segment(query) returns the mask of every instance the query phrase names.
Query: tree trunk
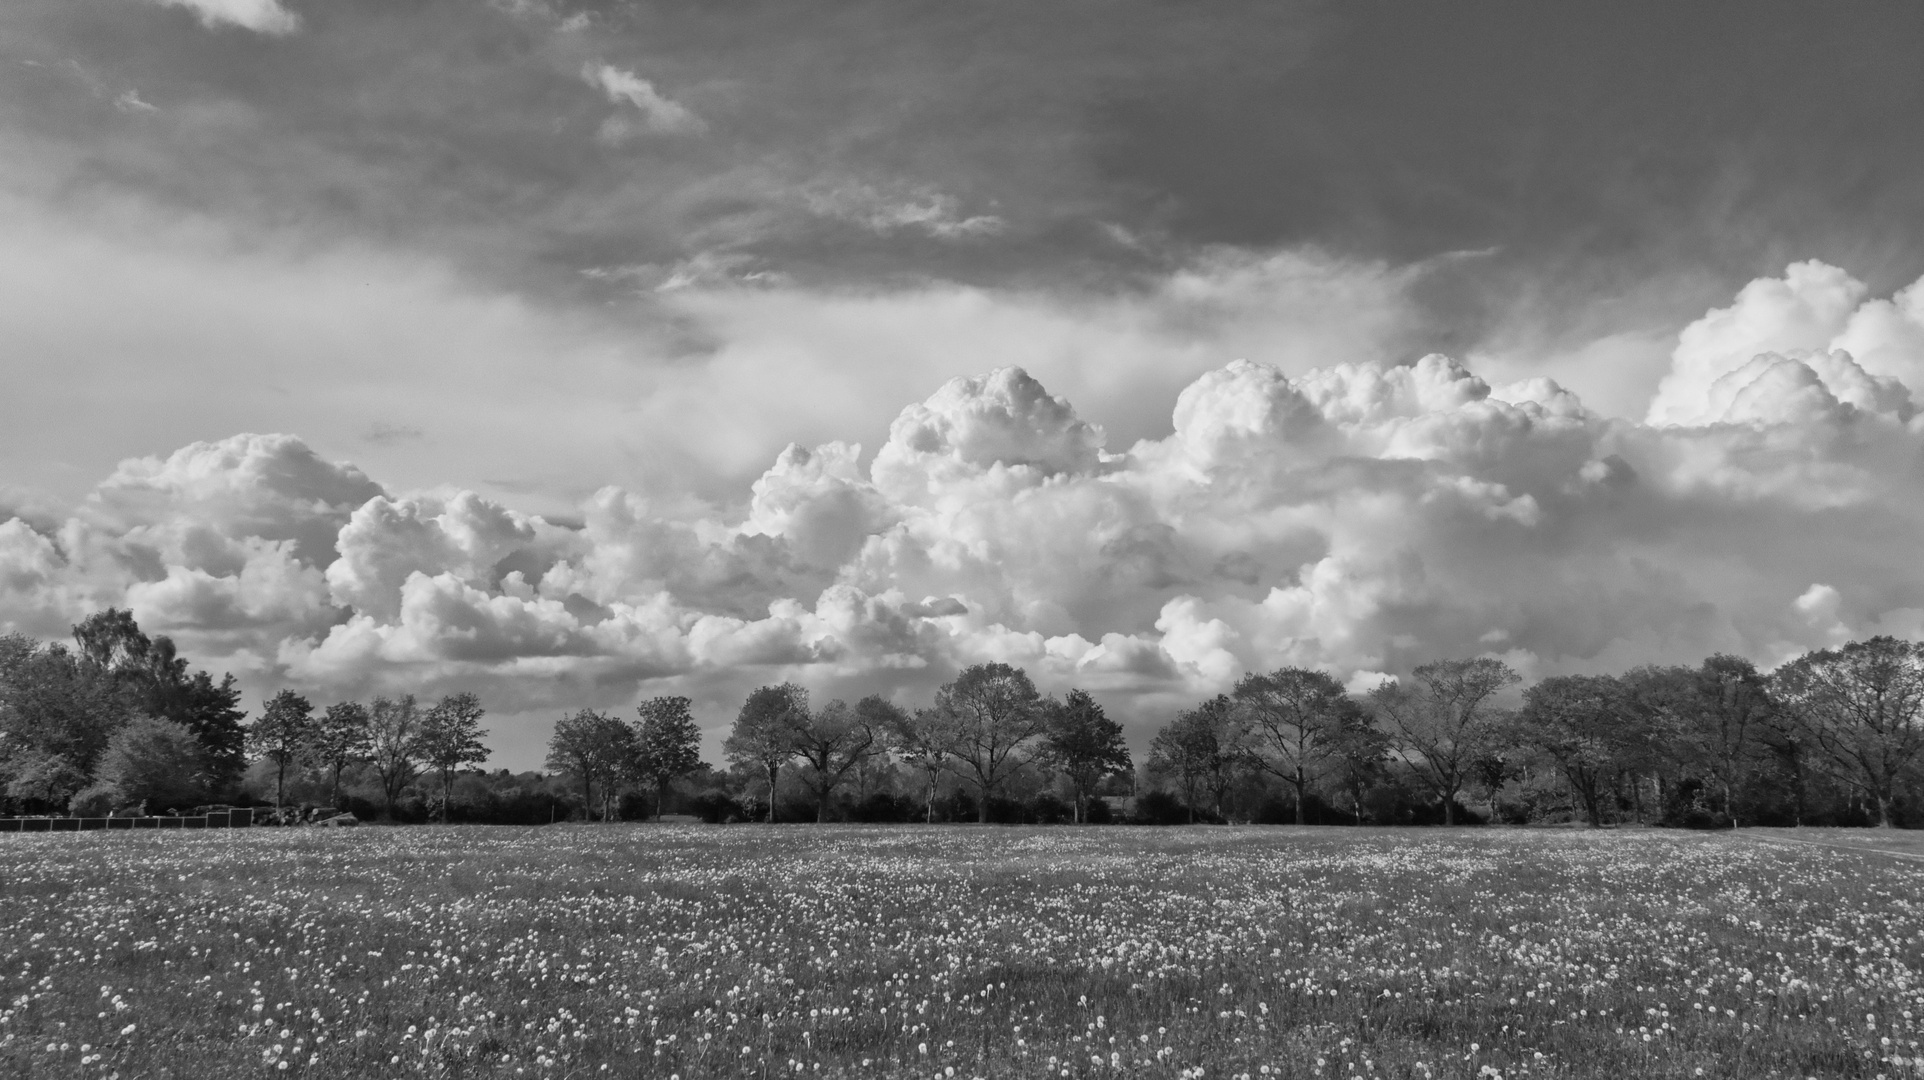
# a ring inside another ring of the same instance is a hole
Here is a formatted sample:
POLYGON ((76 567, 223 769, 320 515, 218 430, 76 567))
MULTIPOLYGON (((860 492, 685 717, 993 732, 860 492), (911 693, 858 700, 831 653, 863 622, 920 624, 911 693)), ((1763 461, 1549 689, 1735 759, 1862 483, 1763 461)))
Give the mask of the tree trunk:
POLYGON ((665 807, 665 796, 669 781, 665 778, 657 778, 657 798, 655 806, 655 819, 657 823, 661 822, 665 807))
POLYGON ((1305 825, 1304 802, 1304 786, 1305 780, 1302 768, 1298 766, 1294 782, 1294 823, 1298 826, 1305 825))
POLYGON ((1599 797, 1594 783, 1583 784, 1573 781, 1572 786, 1576 791, 1583 804, 1585 813, 1592 828, 1601 828, 1600 814, 1599 797))
POLYGON ((937 772, 931 768, 928 772, 928 783, 925 798, 925 824, 933 824, 933 805, 935 798, 937 783, 937 772))
POLYGON ((1874 792, 1873 797, 1876 805, 1878 816, 1877 827, 1883 829, 1892 828, 1891 799, 1888 795, 1882 792, 1874 792))
POLYGON ((1446 826, 1454 826, 1456 823, 1454 813, 1455 807, 1454 792, 1446 793, 1444 799, 1444 806, 1445 822, 1446 826))
POLYGON ((779 764, 767 769, 769 789, 768 798, 768 806, 766 816, 766 823, 773 824, 776 820, 776 787, 780 766, 779 764))
POLYGON ((978 809, 978 824, 986 825, 989 821, 989 809, 990 788, 985 784, 980 784, 980 799, 978 809))
POLYGON ((1799 828, 1803 827, 1806 808, 1806 783, 1800 755, 1794 753, 1791 757, 1794 785, 1794 825, 1799 828))

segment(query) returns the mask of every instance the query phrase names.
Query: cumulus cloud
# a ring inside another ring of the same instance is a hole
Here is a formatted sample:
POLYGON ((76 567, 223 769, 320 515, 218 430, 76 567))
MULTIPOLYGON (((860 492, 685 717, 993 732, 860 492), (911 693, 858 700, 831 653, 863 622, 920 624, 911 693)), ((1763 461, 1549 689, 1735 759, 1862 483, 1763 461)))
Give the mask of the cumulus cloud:
POLYGON ((1534 676, 1741 652, 1767 664, 1859 634, 1924 628, 1924 581, 1913 556, 1924 535, 1924 432, 1907 383, 1914 290, 1869 304, 1848 280, 1809 265, 1746 293, 1684 334, 1658 424, 1605 418, 1548 378, 1494 387, 1453 358, 1331 363, 1294 373, 1244 360, 1203 372, 1174 397, 1168 433, 1112 447, 1099 424, 1019 367, 952 379, 902 409, 872 457, 844 440, 784 449, 731 511, 606 487, 565 521, 523 513, 470 491, 395 491, 287 436, 241 436, 123 463, 67 519, 0 522, 0 605, 7 627, 54 634, 97 605, 130 604, 145 627, 179 636, 190 653, 247 674, 258 691, 291 683, 321 697, 473 687, 506 713, 542 715, 667 691, 695 697, 716 731, 752 685, 792 678, 824 692, 924 696, 963 664, 993 659, 1024 665, 1048 688, 1090 687, 1118 714, 1142 726, 1258 667, 1311 665, 1360 687, 1439 656, 1499 655, 1534 676))
POLYGON ((1868 288, 1844 270, 1815 260, 1790 265, 1783 277, 1759 279, 1743 288, 1731 306, 1713 310, 1683 329, 1668 372, 1650 406, 1647 420, 1654 424, 1698 425, 1726 421, 1745 421, 1847 408, 1854 412, 1908 419, 1915 409, 1913 395, 1924 395, 1924 282, 1915 283, 1888 299, 1866 300, 1868 288))
POLYGON ((182 7, 192 11, 203 25, 211 29, 227 26, 235 26, 270 35, 283 35, 295 32, 300 26, 299 17, 284 6, 280 0, 152 0, 165 6, 182 7))
POLYGON ((611 103, 631 107, 637 115, 618 114, 609 118, 600 129, 599 136, 604 142, 617 143, 640 134, 695 134, 706 130, 706 124, 687 107, 661 94, 650 81, 632 72, 605 63, 584 65, 582 79, 603 91, 611 103))

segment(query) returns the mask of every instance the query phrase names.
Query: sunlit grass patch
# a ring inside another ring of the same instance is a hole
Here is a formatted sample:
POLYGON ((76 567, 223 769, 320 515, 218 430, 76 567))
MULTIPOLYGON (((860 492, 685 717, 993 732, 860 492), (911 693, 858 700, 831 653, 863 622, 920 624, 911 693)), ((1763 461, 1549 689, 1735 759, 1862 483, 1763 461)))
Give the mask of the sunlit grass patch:
POLYGON ((7 933, 0 941, 0 1075, 217 1078, 292 1073, 320 1076, 821 1076, 1466 1077, 1917 1076, 1922 863, 1721 835, 1626 832, 608 826, 8 837, 0 846, 7 933))

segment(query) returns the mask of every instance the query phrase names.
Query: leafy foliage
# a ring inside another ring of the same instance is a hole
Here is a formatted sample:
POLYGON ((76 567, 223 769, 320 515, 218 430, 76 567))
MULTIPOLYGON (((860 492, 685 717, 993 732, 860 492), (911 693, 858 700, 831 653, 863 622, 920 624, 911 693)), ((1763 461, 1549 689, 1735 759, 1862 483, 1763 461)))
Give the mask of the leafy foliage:
POLYGON ((640 721, 634 732, 634 772, 653 787, 656 818, 663 813, 669 787, 674 780, 701 767, 700 748, 700 731, 692 717, 690 700, 684 696, 653 697, 638 706, 640 721))
POLYGON ((1049 711, 1041 752, 1046 762, 1068 779, 1074 795, 1073 820, 1080 822, 1086 820, 1090 797, 1101 782, 1111 776, 1126 775, 1134 769, 1121 724, 1110 719, 1089 693, 1076 688, 1059 704, 1053 704, 1049 711))
POLYGON ((483 764, 491 754, 483 741, 486 731, 480 728, 479 720, 486 713, 475 694, 463 692, 444 696, 425 713, 416 738, 416 752, 424 765, 435 772, 440 780, 439 812, 442 820, 446 822, 455 772, 462 767, 483 764))

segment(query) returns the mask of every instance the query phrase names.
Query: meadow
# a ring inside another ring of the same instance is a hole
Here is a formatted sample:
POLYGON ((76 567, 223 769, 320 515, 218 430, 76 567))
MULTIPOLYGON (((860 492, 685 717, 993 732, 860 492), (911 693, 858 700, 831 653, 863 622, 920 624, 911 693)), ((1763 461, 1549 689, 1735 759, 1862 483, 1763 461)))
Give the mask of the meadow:
POLYGON ((35 835, 0 837, 0 1074, 9 1077, 415 1077, 1448 1077, 1909 1077, 1921 1074, 1924 861, 1756 837, 1645 831, 611 825, 35 835))

